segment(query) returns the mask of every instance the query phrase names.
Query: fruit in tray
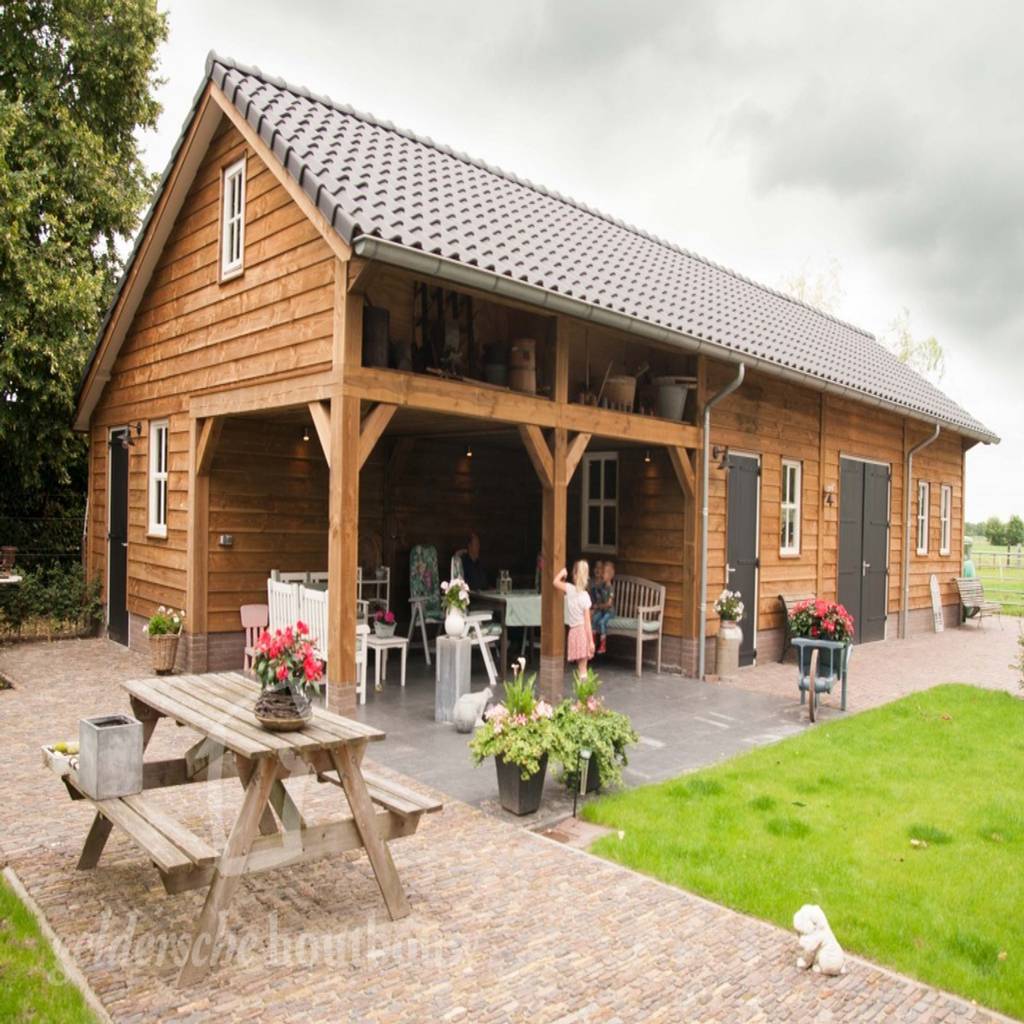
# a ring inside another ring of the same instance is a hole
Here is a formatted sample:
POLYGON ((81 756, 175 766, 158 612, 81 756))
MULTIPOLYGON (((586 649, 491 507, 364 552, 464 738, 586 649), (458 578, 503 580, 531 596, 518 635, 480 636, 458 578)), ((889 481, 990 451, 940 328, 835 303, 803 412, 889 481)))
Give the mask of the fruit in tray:
POLYGON ((79 745, 77 741, 61 741, 56 743, 52 746, 52 750, 56 753, 68 755, 77 755, 79 752, 79 745))

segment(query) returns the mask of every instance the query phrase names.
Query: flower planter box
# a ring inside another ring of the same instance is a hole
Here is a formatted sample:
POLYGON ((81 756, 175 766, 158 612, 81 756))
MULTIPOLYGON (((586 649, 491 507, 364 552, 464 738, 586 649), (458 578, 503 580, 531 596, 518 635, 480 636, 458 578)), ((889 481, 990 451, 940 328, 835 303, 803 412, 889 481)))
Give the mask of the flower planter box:
POLYGON ((548 758, 546 753, 540 760, 540 771, 524 781, 521 777, 520 765, 506 762, 500 757, 495 757, 499 792, 499 798, 502 808, 516 815, 521 816, 534 813, 538 810, 541 802, 548 758))

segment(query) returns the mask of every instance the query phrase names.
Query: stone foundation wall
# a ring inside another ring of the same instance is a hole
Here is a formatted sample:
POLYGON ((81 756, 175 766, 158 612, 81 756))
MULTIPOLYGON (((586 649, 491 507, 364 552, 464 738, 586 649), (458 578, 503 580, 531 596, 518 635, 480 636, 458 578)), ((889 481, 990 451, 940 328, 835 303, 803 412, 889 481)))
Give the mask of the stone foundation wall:
MULTIPOLYGON (((244 647, 244 631, 202 634, 183 633, 179 643, 174 669, 179 672, 240 671, 243 665, 244 647)), ((129 617, 129 648, 144 654, 148 653, 148 636, 142 631, 148 619, 131 613, 129 617)))

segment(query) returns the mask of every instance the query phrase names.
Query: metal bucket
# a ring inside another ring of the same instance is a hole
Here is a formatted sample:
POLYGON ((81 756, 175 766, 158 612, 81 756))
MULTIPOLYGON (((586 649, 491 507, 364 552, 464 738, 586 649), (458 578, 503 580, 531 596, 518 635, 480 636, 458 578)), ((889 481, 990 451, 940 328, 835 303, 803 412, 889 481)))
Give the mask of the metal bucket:
POLYGON ((696 383, 693 377, 673 376, 655 377, 653 382, 656 388, 655 412, 658 417, 678 421, 683 419, 687 395, 690 389, 696 383))

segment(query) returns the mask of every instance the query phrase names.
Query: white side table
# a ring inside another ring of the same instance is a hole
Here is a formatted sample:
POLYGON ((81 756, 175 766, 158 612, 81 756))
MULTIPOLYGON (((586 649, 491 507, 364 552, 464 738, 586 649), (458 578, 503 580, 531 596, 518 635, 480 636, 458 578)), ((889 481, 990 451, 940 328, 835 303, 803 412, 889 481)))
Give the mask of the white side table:
POLYGON ((367 647, 375 652, 375 691, 380 692, 387 677, 387 657, 390 649, 401 649, 401 685, 404 689, 406 682, 406 670, 408 647, 409 642, 408 637, 397 636, 383 637, 371 632, 366 639, 367 647))

